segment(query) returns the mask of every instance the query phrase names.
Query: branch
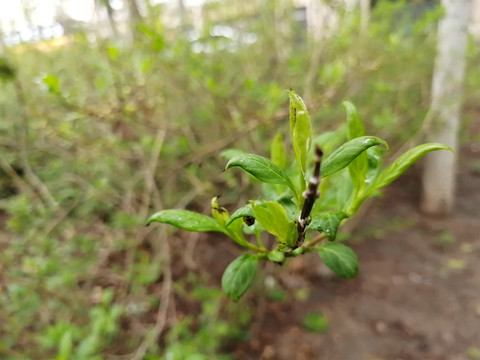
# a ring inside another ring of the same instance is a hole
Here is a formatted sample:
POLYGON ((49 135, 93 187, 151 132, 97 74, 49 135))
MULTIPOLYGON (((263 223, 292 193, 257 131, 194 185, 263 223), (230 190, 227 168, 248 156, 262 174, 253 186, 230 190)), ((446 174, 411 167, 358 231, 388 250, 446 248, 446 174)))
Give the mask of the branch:
POLYGON ((302 245, 305 239, 306 230, 308 225, 310 221, 310 214, 314 204, 316 200, 320 195, 318 188, 320 181, 320 172, 321 160, 323 153, 317 145, 315 148, 315 165, 314 172, 309 182, 309 185, 307 190, 303 192, 302 196, 303 196, 305 200, 297 224, 298 237, 296 243, 296 248, 302 245))
POLYGON ((35 204, 41 208, 45 208, 42 200, 39 196, 35 191, 35 190, 31 188, 29 184, 25 181, 23 179, 8 162, 0 153, 0 167, 12 180, 15 184, 18 189, 23 192, 28 193, 32 196, 32 200, 39 200, 35 204))
POLYGON ((17 79, 14 83, 17 99, 19 105, 21 116, 22 126, 20 137, 20 157, 25 176, 30 185, 34 188, 46 206, 53 208, 57 208, 58 204, 47 187, 33 171, 30 164, 28 156, 28 146, 29 118, 27 112, 28 105, 24 95, 24 92, 20 82, 17 79))
POLYGON ((168 241, 164 241, 165 246, 164 253, 164 259, 166 259, 165 267, 163 270, 163 276, 162 291, 159 308, 158 309, 156 323, 150 331, 145 337, 142 343, 131 358, 131 360, 139 360, 143 359, 150 346, 157 342, 158 338, 164 329, 167 321, 167 314, 171 297, 172 277, 170 263, 169 246, 168 241))
POLYGON ((323 233, 318 235, 315 238, 309 241, 303 245, 303 248, 310 248, 314 246, 318 243, 325 239, 326 237, 327 236, 323 233))
POLYGON ((147 168, 145 172, 145 186, 144 191, 142 195, 142 203, 141 207, 138 212, 143 219, 147 216, 149 210, 152 197, 152 193, 155 183, 155 172, 157 168, 158 164, 159 157, 163 146, 166 134, 166 130, 162 127, 157 130, 155 141, 149 163, 147 168))

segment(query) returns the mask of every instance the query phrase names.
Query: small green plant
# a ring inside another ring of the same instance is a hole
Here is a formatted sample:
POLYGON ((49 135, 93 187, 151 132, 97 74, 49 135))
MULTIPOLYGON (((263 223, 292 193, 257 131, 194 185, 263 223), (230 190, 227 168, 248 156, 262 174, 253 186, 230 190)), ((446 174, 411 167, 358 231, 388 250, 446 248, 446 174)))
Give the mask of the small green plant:
POLYGON ((89 314, 90 321, 88 326, 81 327, 74 323, 63 320, 47 328, 41 337, 41 346, 47 349, 56 349, 57 354, 55 359, 59 360, 76 359, 80 360, 84 359, 97 360, 102 360, 101 356, 97 355, 112 339, 118 330, 118 323, 119 319, 122 314, 122 308, 118 305, 113 305, 114 291, 108 288, 102 295, 100 303, 91 308, 89 314))
POLYGON ((239 168, 264 184, 265 199, 251 201, 231 214, 224 208, 219 206, 217 197, 212 199, 212 217, 186 210, 177 209, 163 210, 154 214, 148 219, 147 224, 154 222, 167 223, 188 231, 205 232, 213 231, 223 233, 249 251, 235 259, 226 269, 222 278, 222 288, 231 300, 238 301, 252 284, 260 261, 267 260, 281 264, 289 257, 295 257, 315 250, 325 264, 338 275, 347 278, 354 278, 358 272, 358 261, 354 252, 347 246, 335 241, 339 226, 354 215, 364 201, 392 182, 424 154, 437 150, 450 150, 448 146, 437 143, 430 143, 417 146, 395 159, 392 164, 382 170, 382 157, 384 149, 388 148, 387 143, 380 138, 365 135, 364 125, 354 105, 349 102, 344 102, 347 118, 346 126, 337 131, 323 134, 312 141, 311 122, 304 102, 294 91, 290 90, 290 133, 295 157, 295 161, 288 165, 287 154, 281 134, 277 134, 272 142, 270 159, 236 150, 227 151, 225 155, 229 158, 225 169, 239 168), (265 247, 262 235, 265 231, 274 236, 276 240, 274 247, 265 247), (246 235, 255 235, 256 244, 247 240, 246 235), (337 147, 346 135, 347 142, 337 147), (315 144, 313 155, 311 151, 311 142, 315 144), (318 232, 317 236, 311 236, 310 232, 318 232), (313 174, 308 170, 313 167, 313 174))
POLYGON ((469 358, 474 359, 480 359, 480 349, 475 347, 469 347, 467 352, 469 357, 469 358))
POLYGON ((328 329, 328 321, 325 317, 325 316, 320 313, 314 312, 305 315, 302 320, 302 325, 308 330, 312 332, 321 333, 325 333, 328 329))

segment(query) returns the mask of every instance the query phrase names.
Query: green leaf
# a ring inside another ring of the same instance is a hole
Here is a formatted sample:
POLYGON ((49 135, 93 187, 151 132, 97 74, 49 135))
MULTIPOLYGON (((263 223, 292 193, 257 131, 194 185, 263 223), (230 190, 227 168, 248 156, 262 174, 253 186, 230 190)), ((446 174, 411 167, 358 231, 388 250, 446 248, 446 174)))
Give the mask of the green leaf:
POLYGON ((367 150, 367 159, 368 167, 365 181, 368 185, 372 185, 374 183, 380 172, 382 163, 382 156, 384 151, 383 148, 377 147, 373 147, 367 150))
POLYGON ((108 55, 110 59, 114 61, 118 59, 118 48, 112 45, 113 46, 108 46, 107 49, 108 55))
POLYGON ((247 217, 255 217, 253 209, 251 204, 247 204, 238 209, 231 215, 229 220, 226 225, 227 227, 231 224, 236 220, 240 218, 247 217))
POLYGON ((312 218, 311 222, 308 226, 308 229, 313 230, 324 233, 331 242, 335 240, 338 228, 342 220, 348 217, 348 216, 345 212, 336 210, 327 211, 317 214, 312 218))
POLYGON ((154 30, 143 24, 137 24, 136 27, 137 29, 152 39, 152 49, 155 51, 159 51, 163 50, 166 44, 166 42, 165 38, 162 33, 160 33, 154 30))
MULTIPOLYGON (((366 152, 362 152, 348 165, 350 176, 357 192, 361 191, 364 187, 368 165, 367 155, 366 152)), ((343 105, 345 109, 347 117, 347 139, 352 140, 365 135, 365 131, 363 123, 355 106, 351 102, 345 101, 343 105)))
POLYGON ((349 279, 355 277, 358 273, 358 260, 356 254, 348 247, 342 244, 338 243, 328 243, 318 248, 319 255, 327 267, 328 267, 339 276, 349 279))
POLYGON ((261 156, 254 154, 248 154, 235 155, 227 164, 225 170, 234 167, 238 167, 250 174, 260 181, 267 183, 287 185, 295 194, 295 189, 289 178, 284 171, 269 160, 261 156))
POLYGON ((348 101, 344 101, 342 104, 346 112, 347 118, 347 140, 351 140, 355 138, 365 136, 365 131, 363 123, 354 104, 348 101))
POLYGON ((56 359, 61 360, 67 360, 71 357, 73 345, 73 337, 72 330, 70 329, 64 333, 61 337, 58 347, 58 354, 56 358, 56 359))
POLYGON ((286 152, 281 132, 278 132, 274 138, 272 143, 271 146, 271 159, 274 164, 279 167, 279 168, 284 169, 286 164, 286 152))
POLYGON ((354 188, 349 173, 347 169, 339 171, 328 177, 322 179, 320 183, 319 190, 321 195, 320 198, 315 201, 312 211, 312 217, 321 212, 331 209, 343 209, 346 203, 348 203, 354 194, 354 188))
POLYGON ((252 284, 257 270, 258 262, 258 257, 248 254, 244 254, 236 259, 231 263, 229 265, 224 272, 222 278, 222 289, 231 300, 235 302, 239 300, 252 284))
POLYGON ((311 128, 310 121, 306 107, 302 99, 293 90, 289 90, 290 106, 290 126, 292 141, 297 163, 304 174, 306 170, 306 160, 311 141, 311 128))
POLYGON ((287 214, 287 218, 291 221, 295 221, 297 220, 301 210, 297 208, 297 206, 291 197, 292 196, 283 196, 281 197, 276 199, 276 200, 285 210, 287 214))
POLYGON ((149 57, 145 59, 144 59, 141 64, 141 67, 140 67, 143 74, 145 74, 149 71, 152 66, 154 62, 153 58, 149 57))
POLYGON ((147 226, 153 222, 166 223, 185 230, 199 232, 209 232, 207 231, 225 232, 225 228, 220 225, 216 220, 208 216, 187 210, 173 209, 159 211, 154 214, 147 220, 147 226))
POLYGON ((228 160, 229 160, 235 156, 239 156, 245 154, 245 152, 241 150, 231 148, 233 149, 227 149, 221 152, 220 155, 222 157, 228 160))
POLYGON ((430 152, 440 150, 447 150, 454 151, 448 146, 443 144, 437 143, 426 143, 409 150, 405 153, 400 156, 378 176, 373 189, 379 189, 384 187, 388 185, 396 179, 410 167, 414 163, 420 158, 424 155, 430 152))
POLYGON ((328 327, 328 322, 326 318, 320 313, 312 312, 314 313, 309 313, 304 316, 302 320, 302 325, 308 330, 312 332, 319 333, 324 333, 327 331, 328 327))
POLYGON ((270 233, 276 236, 280 242, 292 247, 295 243, 296 231, 296 227, 294 222, 289 222, 286 211, 279 203, 272 201, 265 201, 260 204, 252 204, 256 220, 270 233))
POLYGON ((59 94, 61 93, 60 88, 60 83, 58 79, 55 75, 49 74, 50 75, 47 75, 43 78, 43 82, 47 85, 49 92, 53 94, 59 94))
POLYGON ((146 35, 152 38, 154 38, 158 35, 156 33, 147 26, 143 24, 137 24, 135 27, 146 35))
POLYGON ((346 167, 347 166, 364 151, 373 146, 380 145, 388 146, 386 142, 376 137, 370 136, 363 136, 351 140, 345 143, 327 157, 322 164, 321 173, 324 178, 346 167))
POLYGON ((383 152, 384 152, 384 148, 378 147, 373 147, 366 150, 368 166, 364 181, 366 189, 362 188, 360 193, 356 192, 355 196, 345 209, 350 216, 356 213, 358 209, 367 198, 374 195, 379 192, 374 186, 381 169, 383 152))

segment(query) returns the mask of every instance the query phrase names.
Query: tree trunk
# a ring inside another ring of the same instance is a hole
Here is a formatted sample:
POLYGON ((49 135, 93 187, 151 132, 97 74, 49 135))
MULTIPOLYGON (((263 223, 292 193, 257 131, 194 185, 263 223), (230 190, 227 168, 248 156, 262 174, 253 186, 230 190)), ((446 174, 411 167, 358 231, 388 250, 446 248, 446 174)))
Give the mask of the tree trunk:
POLYGON ((180 28, 182 32, 186 31, 187 29, 187 17, 186 8, 184 0, 178 0, 178 9, 180 21, 180 28))
POLYGON ((480 42, 480 0, 473 0, 472 18, 472 22, 471 31, 477 41, 480 42))
POLYGON ((2 26, 1 28, 1 22, 0 25, 0 57, 1 57, 5 56, 6 52, 6 47, 5 45, 3 35, 4 37, 3 28, 2 26))
POLYGON ((136 25, 137 25, 142 22, 142 17, 138 8, 138 6, 136 0, 127 0, 128 4, 130 18, 129 19, 130 22, 131 36, 133 40, 135 39, 136 29, 136 25))
POLYGON ((370 20, 370 15, 371 9, 370 0, 360 0, 361 23, 360 29, 363 35, 367 32, 369 20, 370 20))
POLYGON ((108 20, 111 28, 112 33, 114 38, 118 38, 119 33, 118 32, 117 24, 116 23, 114 14, 115 12, 110 3, 109 0, 104 0, 104 5, 106 9, 107 13, 108 20))
POLYGON ((449 146, 454 150, 455 154, 447 152, 437 152, 431 153, 426 156, 422 181, 423 189, 423 196, 421 206, 423 212, 434 215, 446 215, 452 212, 454 205, 456 164, 456 156, 458 156, 458 142, 457 133, 459 128, 462 96, 462 86, 465 70, 465 58, 468 35, 468 25, 471 8, 471 0, 441 0, 445 10, 445 17, 440 21, 438 29, 438 45, 432 85, 431 109, 434 119, 428 137, 428 142, 440 142, 449 146))
POLYGON ((141 22, 142 17, 138 8, 138 6, 136 0, 128 0, 128 6, 130 14, 130 17, 133 22, 137 23, 141 22))

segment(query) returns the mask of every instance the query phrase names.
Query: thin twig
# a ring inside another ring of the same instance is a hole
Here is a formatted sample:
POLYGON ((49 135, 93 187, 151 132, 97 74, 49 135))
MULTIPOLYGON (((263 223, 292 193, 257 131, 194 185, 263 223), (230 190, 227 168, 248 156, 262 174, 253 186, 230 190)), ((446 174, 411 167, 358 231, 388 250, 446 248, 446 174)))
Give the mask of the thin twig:
POLYGON ((146 170, 145 179, 145 189, 142 196, 142 205, 139 211, 140 217, 145 218, 148 214, 152 197, 152 193, 155 182, 155 171, 158 165, 159 158, 166 134, 166 130, 163 128, 159 128, 157 132, 149 164, 146 170))
POLYGON ((163 271, 163 276, 162 291, 159 308, 157 312, 156 323, 154 326, 145 337, 143 341, 130 360, 142 360, 151 345, 155 343, 165 327, 167 318, 172 285, 172 277, 170 263, 170 249, 167 238, 162 242, 164 245, 164 249, 163 253, 165 261, 165 265, 163 271))
POLYGON ((77 201, 74 203, 69 207, 65 209, 61 209, 53 220, 47 224, 49 226, 45 226, 44 232, 39 237, 39 234, 35 232, 34 235, 37 238, 46 238, 58 225, 62 223, 65 218, 79 205, 80 201, 77 201))
POLYGON ((15 170, 0 153, 0 166, 5 173, 9 176, 15 184, 18 189, 23 192, 28 193, 32 196, 32 200, 35 199, 37 200, 37 204, 41 209, 45 207, 42 200, 39 196, 21 176, 17 174, 15 170))
POLYGON ((14 84, 21 114, 22 127, 20 135, 20 156, 25 177, 31 185, 37 192, 45 204, 49 207, 54 208, 58 207, 58 203, 52 195, 47 187, 34 172, 31 167, 28 156, 28 144, 29 122, 29 116, 27 113, 27 104, 21 84, 18 80, 14 80, 14 84))
POLYGON ((197 263, 195 262, 193 254, 197 244, 200 237, 200 233, 196 232, 193 232, 189 233, 188 238, 186 244, 184 255, 184 262, 187 268, 191 270, 194 270, 198 268, 197 263))
POLYGON ((315 238, 309 241, 303 245, 303 248, 309 248, 313 247, 317 244, 322 241, 326 238, 326 235, 323 233, 318 235, 315 238))
POLYGON ((241 130, 241 135, 238 131, 226 137, 224 137, 197 151, 189 157, 183 160, 178 166, 178 168, 183 168, 188 164, 197 162, 202 159, 209 154, 225 148, 225 147, 234 143, 247 134, 251 132, 260 126, 267 124, 271 122, 275 122, 286 118, 289 114, 282 110, 270 118, 260 119, 253 119, 248 122, 241 130))

